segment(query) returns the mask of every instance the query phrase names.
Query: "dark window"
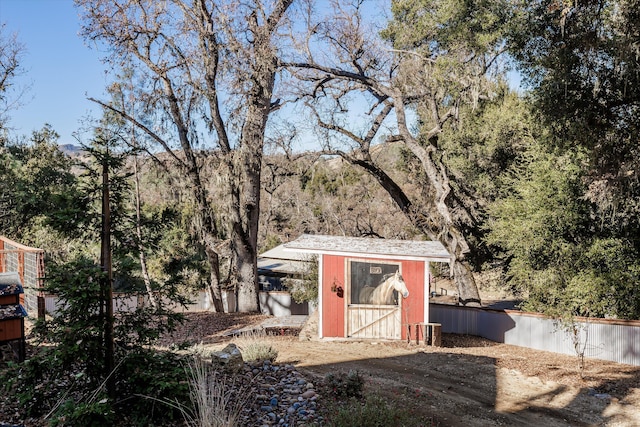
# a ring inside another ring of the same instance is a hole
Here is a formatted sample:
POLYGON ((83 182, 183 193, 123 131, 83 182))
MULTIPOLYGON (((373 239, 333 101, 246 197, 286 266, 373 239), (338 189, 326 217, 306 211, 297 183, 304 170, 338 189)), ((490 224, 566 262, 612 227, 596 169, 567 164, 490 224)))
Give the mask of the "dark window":
MULTIPOLYGON (((372 293, 374 288, 381 284, 391 275, 400 269, 398 264, 392 264, 371 262, 359 261, 350 261, 350 266, 351 304, 373 304, 365 298, 372 293)), ((394 303, 397 305, 398 298, 396 290, 394 293, 394 303)))

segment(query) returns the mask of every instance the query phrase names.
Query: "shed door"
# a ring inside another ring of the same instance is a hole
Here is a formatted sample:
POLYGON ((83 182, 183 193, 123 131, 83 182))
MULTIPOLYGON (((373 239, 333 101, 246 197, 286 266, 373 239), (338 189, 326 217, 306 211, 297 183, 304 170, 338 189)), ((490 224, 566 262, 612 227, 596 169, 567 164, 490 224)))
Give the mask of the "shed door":
POLYGON ((349 260, 349 288, 347 293, 348 297, 346 319, 347 337, 393 339, 401 339, 401 298, 396 291, 392 291, 390 299, 381 303, 371 300, 371 294, 376 287, 381 286, 385 279, 399 270, 399 264, 365 261, 359 261, 349 260))

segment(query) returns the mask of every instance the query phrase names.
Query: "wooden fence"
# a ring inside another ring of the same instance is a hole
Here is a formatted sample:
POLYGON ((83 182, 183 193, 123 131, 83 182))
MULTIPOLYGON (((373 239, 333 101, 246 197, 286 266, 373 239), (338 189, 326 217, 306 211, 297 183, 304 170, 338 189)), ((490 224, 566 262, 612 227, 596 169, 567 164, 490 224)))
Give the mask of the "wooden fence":
POLYGON ((28 247, 13 241, 3 236, 0 236, 0 272, 17 272, 19 276, 24 289, 24 294, 21 298, 21 303, 30 316, 44 316, 44 300, 42 290, 44 274, 44 251, 41 249, 28 247))

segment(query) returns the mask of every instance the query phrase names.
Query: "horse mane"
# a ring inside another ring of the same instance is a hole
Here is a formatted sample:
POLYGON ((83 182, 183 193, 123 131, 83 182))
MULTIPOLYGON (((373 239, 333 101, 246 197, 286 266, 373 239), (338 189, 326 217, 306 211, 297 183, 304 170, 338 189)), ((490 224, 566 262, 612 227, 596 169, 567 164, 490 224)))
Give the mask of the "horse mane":
POLYGON ((372 303, 377 305, 388 304, 392 304, 391 297, 394 289, 393 289, 391 281, 393 277, 397 275, 402 280, 402 276, 397 272, 384 275, 381 283, 375 287, 371 286, 366 286, 362 288, 359 294, 359 303, 362 304, 372 303))
POLYGON ((396 276, 400 277, 398 278, 404 281, 403 277, 399 270, 398 270, 393 273, 390 273, 383 275, 382 282, 380 283, 382 283, 389 279, 390 277, 398 275, 396 276))
POLYGON ((372 301, 372 297, 374 290, 375 292, 376 287, 370 286, 365 286, 360 290, 359 295, 359 303, 362 304, 367 303, 371 303, 372 301))

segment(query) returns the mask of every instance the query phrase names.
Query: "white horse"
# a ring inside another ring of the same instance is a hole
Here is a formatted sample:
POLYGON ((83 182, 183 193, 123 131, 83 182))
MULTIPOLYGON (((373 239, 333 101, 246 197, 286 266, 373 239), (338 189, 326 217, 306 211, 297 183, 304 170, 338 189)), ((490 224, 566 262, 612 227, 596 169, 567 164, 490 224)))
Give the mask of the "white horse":
POLYGON ((396 273, 387 278, 383 283, 375 287, 371 286, 366 286, 362 288, 359 294, 359 303, 364 304, 389 305, 393 304, 393 290, 397 291, 406 299, 409 295, 409 291, 399 271, 396 271, 396 273))

